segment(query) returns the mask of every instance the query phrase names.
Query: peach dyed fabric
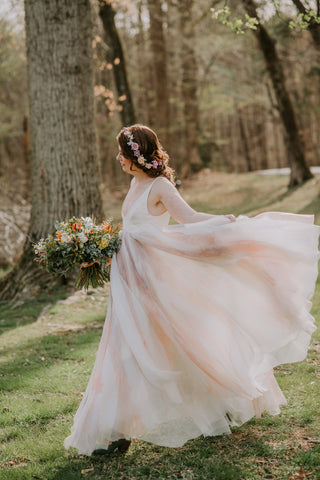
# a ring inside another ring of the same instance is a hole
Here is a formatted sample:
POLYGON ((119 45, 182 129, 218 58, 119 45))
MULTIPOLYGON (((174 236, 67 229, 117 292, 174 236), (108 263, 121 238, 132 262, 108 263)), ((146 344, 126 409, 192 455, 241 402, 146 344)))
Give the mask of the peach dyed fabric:
POLYGON ((212 436, 230 432, 230 426, 240 425, 265 411, 274 415, 286 401, 273 375, 273 367, 283 363, 300 361, 305 358, 315 322, 309 311, 317 277, 319 227, 313 224, 313 216, 270 212, 251 218, 241 216, 232 224, 224 215, 192 224, 168 225, 169 213, 155 217, 149 214, 146 203, 152 183, 130 207, 124 220, 122 245, 119 253, 113 257, 109 306, 105 324, 95 363, 87 389, 75 416, 71 434, 65 441, 66 448, 73 446, 82 454, 90 455, 94 449, 107 447, 109 441, 121 438, 139 438, 162 446, 176 447, 202 434, 212 436))

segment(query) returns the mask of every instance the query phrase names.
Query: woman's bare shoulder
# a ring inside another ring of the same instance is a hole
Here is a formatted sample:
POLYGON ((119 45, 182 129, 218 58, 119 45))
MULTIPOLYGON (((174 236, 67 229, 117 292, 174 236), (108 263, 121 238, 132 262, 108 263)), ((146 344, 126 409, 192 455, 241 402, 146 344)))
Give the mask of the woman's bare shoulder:
POLYGON ((165 190, 171 189, 175 189, 175 188, 171 181, 167 179, 167 178, 163 176, 160 176, 156 178, 153 185, 155 188, 156 189, 167 189, 165 190))

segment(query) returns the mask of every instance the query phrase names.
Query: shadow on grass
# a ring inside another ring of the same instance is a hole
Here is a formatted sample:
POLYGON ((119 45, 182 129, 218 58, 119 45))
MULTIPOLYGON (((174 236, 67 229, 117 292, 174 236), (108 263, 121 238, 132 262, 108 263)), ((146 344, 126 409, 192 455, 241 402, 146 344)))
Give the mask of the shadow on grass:
POLYGON ((116 453, 111 456, 96 457, 68 456, 53 472, 45 471, 47 480, 74 479, 82 479, 85 472, 86 479, 130 480, 193 479, 205 479, 236 480, 253 478, 258 479, 276 478, 281 479, 287 478, 303 465, 305 471, 313 469, 315 474, 319 473, 319 458, 320 446, 308 451, 294 452, 290 445, 284 445, 280 448, 275 448, 270 445, 270 431, 255 431, 252 426, 247 424, 242 427, 234 429, 235 433, 229 436, 211 437, 202 437, 188 442, 183 447, 171 449, 152 445, 142 442, 134 443, 125 456, 116 453))
POLYGON ((17 391, 22 388, 26 387, 30 381, 41 376, 39 372, 44 371, 59 361, 65 361, 69 360, 78 362, 86 360, 83 355, 83 347, 88 348, 91 343, 97 343, 101 335, 102 325, 101 330, 89 325, 79 331, 67 332, 46 335, 35 340, 31 339, 16 346, 1 350, 3 357, 8 356, 10 360, 1 362, 1 371, 2 375, 0 379, 0 390, 9 392, 13 390, 17 391))
POLYGON ((9 473, 8 480, 36 478, 50 480, 106 479, 111 480, 168 480, 180 479, 189 480, 194 479, 205 480, 210 479, 215 480, 274 479, 281 480, 288 479, 302 467, 305 472, 312 471, 311 479, 319 478, 320 470, 319 464, 320 446, 304 451, 289 444, 284 443, 280 448, 269 444, 273 436, 279 441, 279 437, 271 427, 267 430, 255 430, 248 423, 242 427, 234 429, 235 433, 229 436, 211 437, 202 437, 188 442, 181 448, 169 448, 152 445, 141 441, 133 443, 125 455, 115 453, 109 456, 93 457, 80 456, 75 453, 65 453, 62 449, 52 452, 52 456, 40 459, 37 463, 31 463, 25 476, 11 476, 12 469, 9 473))
POLYGON ((317 197, 313 199, 310 203, 302 208, 299 212, 301 214, 308 214, 312 213, 317 214, 320 212, 320 195, 317 196, 317 197))
POLYGON ((86 479, 103 479, 114 480, 118 479, 127 480, 203 479, 238 480, 246 478, 247 470, 241 464, 240 459, 230 459, 218 452, 216 446, 221 437, 209 438, 204 437, 189 442, 181 448, 172 448, 160 447, 140 442, 131 446, 129 451, 125 456, 115 452, 112 456, 92 457, 74 456, 67 459, 57 468, 53 471, 44 472, 48 480, 79 480, 84 478, 83 470, 86 479))
POLYGON ((55 304, 58 300, 65 299, 71 292, 65 287, 52 287, 50 291, 45 291, 41 293, 35 298, 31 299, 21 305, 17 305, 6 301, 0 301, 0 335, 11 329, 32 323, 37 320, 38 317, 45 306, 55 304))

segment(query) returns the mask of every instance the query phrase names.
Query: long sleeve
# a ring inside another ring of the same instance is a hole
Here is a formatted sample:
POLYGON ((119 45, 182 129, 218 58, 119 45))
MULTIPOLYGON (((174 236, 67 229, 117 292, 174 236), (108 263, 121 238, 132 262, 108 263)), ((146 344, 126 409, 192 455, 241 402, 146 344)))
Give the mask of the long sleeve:
POLYGON ((190 207, 187 203, 181 196, 177 190, 170 181, 163 177, 161 177, 154 185, 155 194, 163 204, 173 219, 179 223, 193 223, 202 221, 217 216, 195 211, 192 207, 190 207))

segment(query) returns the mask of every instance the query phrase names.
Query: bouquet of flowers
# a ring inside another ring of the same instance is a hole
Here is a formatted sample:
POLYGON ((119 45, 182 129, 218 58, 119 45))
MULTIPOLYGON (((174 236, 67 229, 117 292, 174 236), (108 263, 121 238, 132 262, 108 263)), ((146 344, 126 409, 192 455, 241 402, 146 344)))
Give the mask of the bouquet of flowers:
POLYGON ((99 225, 94 224, 93 219, 89 217, 83 218, 76 218, 74 217, 65 222, 57 222, 55 226, 56 230, 55 235, 50 235, 45 239, 42 238, 38 243, 34 244, 34 249, 36 256, 35 260, 49 272, 64 275, 76 264, 80 264, 80 274, 76 284, 77 288, 83 288, 88 289, 89 286, 96 287, 101 286, 110 279, 110 267, 112 255, 119 250, 121 240, 119 236, 121 225, 114 225, 112 221, 105 221, 99 225))

